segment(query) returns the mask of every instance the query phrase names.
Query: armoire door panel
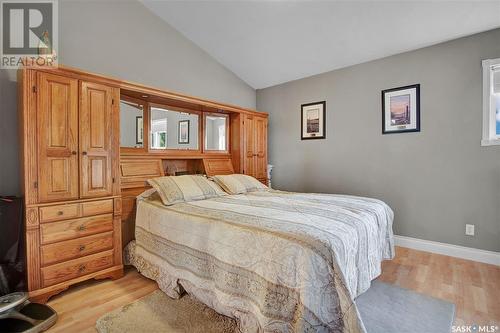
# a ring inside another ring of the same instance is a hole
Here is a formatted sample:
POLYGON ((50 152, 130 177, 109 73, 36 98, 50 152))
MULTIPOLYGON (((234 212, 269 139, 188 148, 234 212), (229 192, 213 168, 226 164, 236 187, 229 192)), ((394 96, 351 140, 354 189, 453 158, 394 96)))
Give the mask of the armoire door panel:
POLYGON ((46 73, 38 73, 37 80, 38 92, 37 105, 38 149, 38 173, 39 201, 43 202, 74 199, 78 199, 78 80, 46 73))
POLYGON ((106 174, 101 171, 107 169, 106 162, 107 164, 107 158, 94 156, 89 158, 90 172, 91 172, 90 179, 91 179, 90 184, 92 191, 99 190, 105 190, 106 182, 105 176, 106 174))
POLYGON ((96 149, 105 149, 106 144, 105 141, 106 136, 102 134, 106 134, 106 122, 111 120, 106 119, 106 99, 107 91, 103 91, 93 89, 89 91, 90 104, 89 115, 90 128, 89 126, 90 143, 90 147, 96 149))
POLYGON ((253 116, 246 115, 244 119, 244 145, 245 149, 244 162, 244 173, 251 176, 255 176, 255 157, 254 159, 255 151, 255 121, 253 116))
POLYGON ((255 175, 256 178, 263 179, 267 178, 267 118, 259 117, 255 117, 255 158, 256 162, 255 175))
POLYGON ((68 143, 68 112, 66 112, 68 98, 67 89, 68 89, 67 85, 56 82, 50 82, 48 87, 49 89, 48 96, 48 105, 51 105, 48 109, 48 124, 51 131, 49 131, 49 140, 48 147, 61 148, 67 147, 68 143))
POLYGON ((70 189, 67 184, 71 184, 71 180, 69 179, 70 173, 70 166, 67 159, 63 158, 49 158, 50 162, 50 168, 51 172, 49 174, 50 178, 51 190, 55 193, 63 193, 69 191, 70 189))
POLYGON ((114 90, 113 88, 105 85, 87 82, 81 82, 80 92, 81 96, 80 115, 80 145, 81 157, 80 162, 81 166, 80 191, 80 196, 83 198, 112 195, 112 181, 113 177, 112 172, 112 165, 111 161, 113 149, 112 135, 112 121, 114 90))

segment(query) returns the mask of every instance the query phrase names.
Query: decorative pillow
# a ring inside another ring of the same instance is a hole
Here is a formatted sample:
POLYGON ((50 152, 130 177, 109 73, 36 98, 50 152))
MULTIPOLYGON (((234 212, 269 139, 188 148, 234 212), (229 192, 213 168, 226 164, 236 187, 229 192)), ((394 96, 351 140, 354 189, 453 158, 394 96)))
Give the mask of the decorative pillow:
POLYGON ((238 194, 255 191, 261 191, 266 190, 269 188, 263 184, 259 181, 253 177, 247 175, 239 174, 233 174, 231 175, 221 175, 213 176, 212 179, 229 194, 238 194))
POLYGON ((223 195, 227 195, 220 187, 212 181, 201 175, 183 175, 181 176, 169 176, 150 179, 147 182, 157 191, 164 205, 172 205, 177 203, 184 202, 207 199, 223 195))
POLYGON ((136 197, 138 199, 146 199, 150 198, 153 194, 157 193, 156 189, 155 188, 151 188, 149 189, 148 189, 143 192, 136 197))

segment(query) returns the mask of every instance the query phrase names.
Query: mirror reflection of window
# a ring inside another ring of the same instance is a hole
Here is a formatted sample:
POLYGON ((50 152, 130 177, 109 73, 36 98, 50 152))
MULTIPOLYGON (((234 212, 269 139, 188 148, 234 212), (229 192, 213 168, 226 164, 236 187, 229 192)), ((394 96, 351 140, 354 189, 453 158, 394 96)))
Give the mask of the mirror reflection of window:
POLYGON ((166 110, 159 109, 155 108, 151 108, 151 149, 167 149, 167 122, 168 124, 166 110))
POLYGON ((226 138, 225 129, 226 129, 225 125, 223 126, 219 126, 218 129, 219 135, 219 139, 218 146, 219 150, 226 150, 226 138))
POLYGON ((181 112, 159 107, 151 107, 150 118, 151 129, 150 131, 151 141, 150 143, 151 149, 198 149, 198 129, 199 123, 198 121, 199 115, 194 113, 181 112), (179 126, 179 124, 186 126, 189 126, 189 129, 184 128, 185 133, 183 133, 182 139, 180 142, 179 129, 183 129, 183 126, 179 126))
POLYGON ((228 118, 224 115, 207 115, 205 118, 205 150, 216 151, 227 151, 227 124, 228 118))
POLYGON ((157 149, 162 149, 167 147, 166 131, 154 131, 152 137, 152 148, 157 149))
POLYGON ((130 148, 143 148, 143 105, 132 102, 125 100, 120 100, 120 146, 130 148))

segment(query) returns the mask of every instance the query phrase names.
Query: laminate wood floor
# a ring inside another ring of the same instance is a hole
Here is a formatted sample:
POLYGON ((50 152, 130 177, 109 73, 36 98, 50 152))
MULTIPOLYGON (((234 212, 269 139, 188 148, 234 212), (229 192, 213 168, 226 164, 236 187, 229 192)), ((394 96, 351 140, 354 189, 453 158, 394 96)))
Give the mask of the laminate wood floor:
MULTIPOLYGON (((500 324, 500 267, 405 248, 396 247, 396 259, 384 262, 380 280, 435 297, 450 301, 456 304, 456 325, 479 325, 500 324)), ((73 287, 51 299, 48 304, 58 312, 59 316, 57 324, 47 332, 95 332, 95 323, 98 318, 108 312, 123 305, 128 304, 150 293, 158 288, 156 282, 143 277, 134 268, 128 268, 124 277, 115 281, 104 280, 100 281, 89 281, 73 287)))
POLYGON ((379 279, 385 282, 393 284, 454 303, 456 307, 455 325, 489 325, 494 324, 500 326, 500 267, 462 259, 404 248, 397 246, 395 259, 391 261, 384 261, 382 268, 382 274, 379 279))

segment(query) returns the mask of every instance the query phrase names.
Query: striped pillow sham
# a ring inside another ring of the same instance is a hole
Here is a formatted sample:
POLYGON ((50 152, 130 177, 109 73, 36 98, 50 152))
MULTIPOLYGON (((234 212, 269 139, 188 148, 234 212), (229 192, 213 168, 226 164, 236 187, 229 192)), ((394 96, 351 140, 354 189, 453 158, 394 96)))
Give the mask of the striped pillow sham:
POLYGON ((226 194, 217 184, 201 175, 183 175, 181 176, 168 176, 149 179, 148 182, 158 193, 164 205, 172 205, 177 203, 208 199, 224 195, 226 194))
POLYGON ((212 177, 213 180, 229 194, 240 194, 255 191, 261 191, 268 190, 268 187, 263 184, 259 181, 253 177, 247 175, 239 174, 233 174, 231 175, 217 175, 212 177))

